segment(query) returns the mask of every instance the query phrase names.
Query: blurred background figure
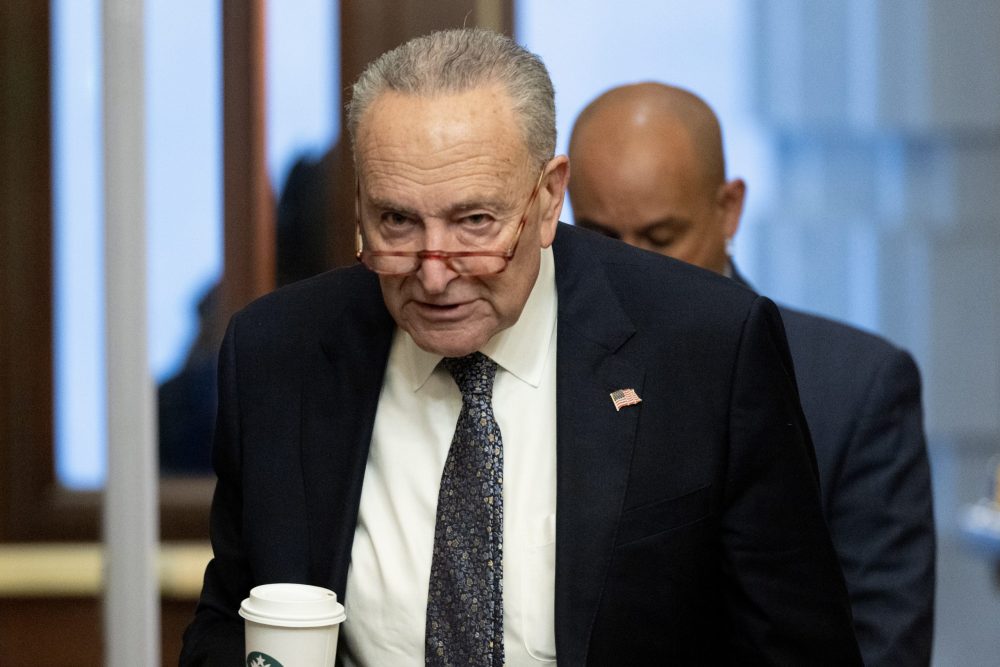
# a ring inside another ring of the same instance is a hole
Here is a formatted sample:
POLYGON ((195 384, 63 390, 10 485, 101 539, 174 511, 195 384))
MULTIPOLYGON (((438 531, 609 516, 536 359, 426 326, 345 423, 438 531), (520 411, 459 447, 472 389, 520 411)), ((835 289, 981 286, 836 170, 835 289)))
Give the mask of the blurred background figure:
POLYGON ((157 387, 157 398, 160 472, 164 475, 205 474, 211 470, 211 443, 217 405, 216 386, 216 368, 219 340, 215 334, 214 320, 219 317, 219 284, 211 285, 197 303, 197 335, 188 350, 181 368, 157 387))
MULTIPOLYGON (((782 307, 802 403, 812 434, 819 466, 824 509, 850 592, 857 636, 867 665, 927 665, 931 654, 935 581, 935 541, 929 467, 923 428, 919 373, 911 355, 881 338, 835 321, 782 307)), ((704 101, 688 91, 655 82, 614 88, 597 98, 579 115, 570 142, 572 173, 569 192, 576 224, 643 248, 689 262, 749 285, 737 271, 727 250, 742 215, 746 186, 741 179, 727 180, 720 127, 716 116, 704 101)))
MULTIPOLYGON (((160 469, 163 475, 207 474, 211 471, 211 448, 217 402, 217 355, 224 326, 219 295, 220 285, 215 282, 197 302, 197 335, 188 350, 182 367, 158 387, 159 441, 160 469)), ((300 157, 290 169, 277 205, 276 228, 276 288, 319 274, 332 267, 327 248, 332 216, 333 180, 339 148, 335 144, 319 158, 300 157)))
POLYGON ((334 224, 334 180, 339 172, 338 163, 340 152, 340 144, 334 144, 317 159, 307 155, 299 158, 292 166, 281 190, 277 210, 277 265, 276 282, 281 286, 316 275, 334 266, 327 249, 334 224))

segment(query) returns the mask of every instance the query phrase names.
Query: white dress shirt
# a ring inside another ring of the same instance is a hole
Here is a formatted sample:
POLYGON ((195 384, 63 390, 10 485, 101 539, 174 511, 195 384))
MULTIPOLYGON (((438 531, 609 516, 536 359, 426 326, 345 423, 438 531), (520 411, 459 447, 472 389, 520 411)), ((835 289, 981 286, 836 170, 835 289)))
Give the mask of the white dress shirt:
MULTIPOLYGON (((438 492, 443 469, 461 407, 461 393, 448 372, 438 366, 441 356, 422 351, 404 331, 396 329, 379 402, 363 486, 345 598, 347 620, 341 627, 342 656, 346 665, 423 665, 426 611, 438 492)), ((481 351, 499 364, 493 394, 494 412, 502 435, 504 463, 503 486, 504 528, 503 571, 504 638, 507 665, 555 663, 554 602, 556 480, 556 294, 552 249, 543 249, 538 278, 516 324, 494 336, 481 351)))

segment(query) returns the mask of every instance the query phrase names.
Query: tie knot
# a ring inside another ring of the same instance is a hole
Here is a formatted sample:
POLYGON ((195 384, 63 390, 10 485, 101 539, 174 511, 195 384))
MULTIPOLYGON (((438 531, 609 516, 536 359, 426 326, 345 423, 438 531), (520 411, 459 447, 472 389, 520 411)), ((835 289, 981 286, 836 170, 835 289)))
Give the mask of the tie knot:
POLYGON ((478 351, 463 357, 447 357, 442 359, 442 365, 451 373, 463 396, 484 395, 491 396, 497 366, 496 362, 478 351))

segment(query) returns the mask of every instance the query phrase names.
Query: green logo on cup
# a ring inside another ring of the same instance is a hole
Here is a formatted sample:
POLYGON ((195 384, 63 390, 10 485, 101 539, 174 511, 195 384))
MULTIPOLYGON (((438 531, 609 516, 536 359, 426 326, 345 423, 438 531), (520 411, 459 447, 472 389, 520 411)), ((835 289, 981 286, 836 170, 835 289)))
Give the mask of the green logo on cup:
POLYGON ((263 653, 254 651, 249 654, 246 659, 246 667, 283 667, 280 662, 268 655, 263 653))

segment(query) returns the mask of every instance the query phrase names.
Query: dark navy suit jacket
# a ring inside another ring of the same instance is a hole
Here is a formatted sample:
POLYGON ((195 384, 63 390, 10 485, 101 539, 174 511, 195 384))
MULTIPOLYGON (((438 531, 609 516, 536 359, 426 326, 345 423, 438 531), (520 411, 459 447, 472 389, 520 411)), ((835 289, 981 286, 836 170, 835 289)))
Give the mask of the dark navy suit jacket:
MULTIPOLYGON (((932 645, 935 583, 935 538, 929 466, 922 420, 920 373, 910 355, 882 338, 832 320, 780 306, 803 408, 812 436, 819 467, 823 506, 849 591, 856 634, 867 666, 899 667, 929 665, 932 645)), ((735 272, 734 278, 745 285, 742 276, 735 272)))
MULTIPOLYGON (((821 510, 815 459, 797 396, 789 354, 776 306, 731 280, 561 224, 554 246, 557 290, 557 518, 554 628, 560 665, 726 664, 860 665, 846 590, 821 510), (616 411, 608 394, 618 388, 635 388, 643 403, 616 411)), ((278 581, 312 583, 344 592, 372 428, 394 325, 384 307, 376 277, 358 266, 298 283, 259 300, 232 319, 220 356, 220 411, 213 459, 218 478, 211 523, 214 557, 208 567, 196 617, 186 633, 181 664, 237 664, 242 657, 242 622, 235 612, 252 585, 278 581)))

